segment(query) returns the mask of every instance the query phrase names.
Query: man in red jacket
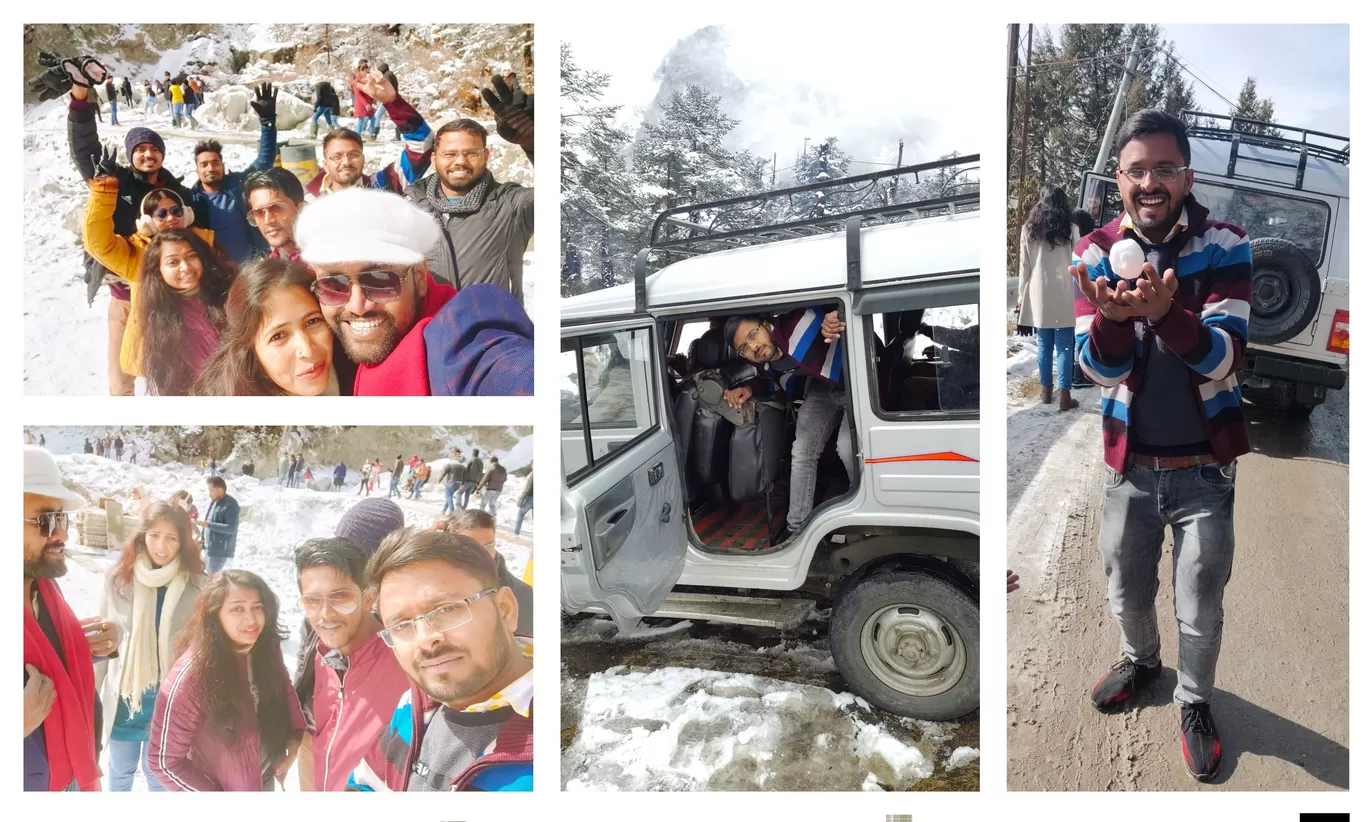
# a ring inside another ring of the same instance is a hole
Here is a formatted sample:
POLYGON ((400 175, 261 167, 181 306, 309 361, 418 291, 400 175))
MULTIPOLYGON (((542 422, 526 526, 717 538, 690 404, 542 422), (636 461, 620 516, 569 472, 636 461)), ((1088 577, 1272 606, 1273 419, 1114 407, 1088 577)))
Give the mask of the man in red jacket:
POLYGON ((344 791, 349 775, 389 720, 393 707, 408 687, 408 679, 377 632, 380 627, 371 614, 373 596, 366 590, 365 569, 367 558, 365 548, 350 540, 336 537, 308 540, 295 551, 301 606, 319 641, 313 661, 314 677, 312 704, 314 723, 312 761, 314 790, 344 791))

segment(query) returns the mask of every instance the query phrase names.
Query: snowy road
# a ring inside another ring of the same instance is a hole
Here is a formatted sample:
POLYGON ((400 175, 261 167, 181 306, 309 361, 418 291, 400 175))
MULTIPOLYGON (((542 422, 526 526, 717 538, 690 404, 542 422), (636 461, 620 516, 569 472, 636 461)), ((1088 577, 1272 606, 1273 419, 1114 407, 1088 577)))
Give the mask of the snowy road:
POLYGON ((610 623, 600 618, 567 618, 563 624, 561 716, 562 728, 562 783, 565 790, 978 790, 978 714, 954 724, 908 720, 875 710, 849 692, 821 636, 825 626, 811 622, 800 634, 706 623, 662 623, 651 637, 620 640, 612 638, 610 623))
MULTIPOLYGON (((1022 574, 1021 589, 1008 598, 1008 786, 1014 790, 1195 790, 1182 764, 1177 709, 1172 703, 1177 646, 1169 565, 1161 561, 1158 604, 1165 670, 1137 707, 1116 716, 1094 711, 1087 694, 1098 677, 1119 657, 1119 635, 1109 612, 1097 545, 1103 473, 1097 389, 1079 390, 1080 410, 1062 415, 1037 403, 1038 382, 1019 367, 1008 388, 1008 566, 1022 574)), ((1348 390, 1338 392, 1305 423, 1286 423, 1276 414, 1246 406, 1254 452, 1239 460, 1236 511, 1237 558, 1225 597, 1225 628, 1212 713, 1223 738, 1224 760, 1214 790, 1327 790, 1348 788, 1348 390)))

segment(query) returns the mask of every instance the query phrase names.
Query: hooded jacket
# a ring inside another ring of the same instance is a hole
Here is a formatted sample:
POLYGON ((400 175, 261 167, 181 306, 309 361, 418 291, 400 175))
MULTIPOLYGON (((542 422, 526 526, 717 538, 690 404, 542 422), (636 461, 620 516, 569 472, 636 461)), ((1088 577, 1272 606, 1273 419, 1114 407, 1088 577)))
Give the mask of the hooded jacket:
POLYGON ((378 634, 374 634, 352 654, 344 677, 334 668, 323 661, 329 649, 319 644, 313 660, 314 682, 312 709, 315 723, 313 760, 315 789, 325 791, 345 791, 349 776, 387 725, 395 704, 410 686, 410 682, 391 651, 378 634))
POLYGON ((503 466, 497 463, 493 463, 481 479, 481 485, 488 491, 501 492, 507 479, 507 471, 503 466))
MULTIPOLYGON (((260 791, 262 787, 262 752, 255 722, 245 723, 231 743, 209 720, 205 683, 199 670, 193 664, 194 652, 185 652, 166 674, 158 693, 149 742, 148 757, 153 775, 169 791, 260 791)), ((284 686, 293 739, 303 738, 304 720, 289 676, 282 661, 276 666, 284 686)), ((244 676, 247 659, 243 656, 244 676)))
MULTIPOLYGON (((119 235, 115 216, 123 185, 115 177, 97 177, 87 180, 90 190, 83 227, 83 243, 88 254, 111 273, 126 281, 130 300, 130 314, 120 350, 120 367, 125 373, 136 376, 143 375, 142 331, 139 309, 139 285, 143 255, 151 241, 151 237, 141 233, 135 227, 125 235, 119 235)), ((189 229, 210 245, 214 247, 214 231, 193 224, 189 229)))
POLYGON ((357 396, 429 396, 427 357, 423 331, 439 310, 456 296, 453 287, 435 281, 429 273, 427 290, 414 325, 404 336, 393 351, 381 362, 373 365, 358 364, 352 392, 357 396))
POLYGON ((523 289, 523 259, 534 230, 534 190, 515 184, 495 182, 490 176, 489 188, 478 208, 472 212, 459 213, 450 209, 439 178, 435 174, 419 180, 408 187, 404 195, 418 207, 433 215, 442 230, 442 238, 428 254, 429 268, 439 280, 453 285, 459 289, 479 283, 491 283, 510 291, 521 305, 523 289))

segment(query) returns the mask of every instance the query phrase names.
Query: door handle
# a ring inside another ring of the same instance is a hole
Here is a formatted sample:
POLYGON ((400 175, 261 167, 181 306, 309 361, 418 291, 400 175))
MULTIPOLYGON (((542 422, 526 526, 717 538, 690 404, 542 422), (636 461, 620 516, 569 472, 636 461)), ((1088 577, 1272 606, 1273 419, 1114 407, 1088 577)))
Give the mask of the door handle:
POLYGON ((616 511, 608 517, 607 524, 610 526, 617 524, 625 515, 627 513, 627 509, 623 508, 616 511))
POLYGON ((660 521, 662 523, 669 523, 672 515, 672 503, 666 502, 662 509, 660 521))
POLYGON ((648 481, 650 486, 654 486, 663 478, 664 470, 663 462, 656 464, 648 469, 648 481))

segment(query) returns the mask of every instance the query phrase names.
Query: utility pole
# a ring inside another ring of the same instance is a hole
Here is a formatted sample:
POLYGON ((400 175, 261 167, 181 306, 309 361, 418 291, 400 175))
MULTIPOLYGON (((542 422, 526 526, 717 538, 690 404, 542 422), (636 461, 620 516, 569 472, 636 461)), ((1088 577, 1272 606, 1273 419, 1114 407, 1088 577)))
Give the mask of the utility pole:
MULTIPOLYGON (((904 145, 904 140, 900 137, 898 145, 898 151, 896 167, 900 168, 902 165, 904 145)), ((895 176, 891 182, 891 190, 892 200, 896 201, 899 178, 895 176)))
POLYGON ((1138 29, 1133 38, 1132 45, 1114 103, 1093 168, 1094 173, 1101 174, 1104 170, 1124 107, 1124 101, 1138 65, 1139 53, 1139 34, 1138 29))
POLYGON ((773 153, 772 162, 771 188, 775 187, 777 175, 777 151, 773 153))
POLYGON ((1018 212, 1023 208, 1027 200, 1024 188, 1024 180, 1026 172, 1029 141, 1031 65, 1032 60, 1033 24, 1029 24, 1028 29, 1028 36, 1025 71, 1021 145, 1019 157, 1018 184, 1017 188, 1018 204, 1018 212))
POLYGON ((1007 162, 1010 167, 1012 145, 1014 129, 1015 101, 1015 96, 1018 62, 1017 58, 1019 37, 1019 24, 1013 23, 1009 25, 1008 40, 1008 62, 1007 125, 1007 162))

